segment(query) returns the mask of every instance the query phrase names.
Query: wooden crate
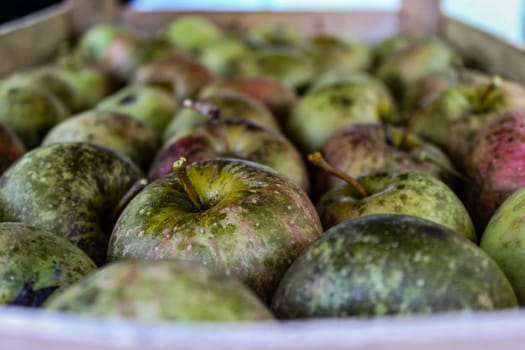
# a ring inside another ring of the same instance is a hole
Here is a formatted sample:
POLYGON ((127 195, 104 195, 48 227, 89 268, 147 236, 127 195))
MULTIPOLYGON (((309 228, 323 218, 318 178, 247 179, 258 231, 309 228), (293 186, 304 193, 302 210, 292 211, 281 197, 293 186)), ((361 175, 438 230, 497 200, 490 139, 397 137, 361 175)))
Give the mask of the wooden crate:
MULTIPOLYGON (((0 349, 55 349, 109 349, 113 350, 158 349, 214 349, 223 350, 250 349, 317 350, 321 349, 402 350, 489 349, 500 350, 525 348, 525 311, 503 311, 488 313, 456 313, 398 318, 392 317, 370 319, 318 320, 274 324, 262 323, 234 324, 204 324, 174 323, 142 324, 130 321, 102 320, 50 313, 46 311, 6 307, 0 311, 0 349)), ((471 55, 490 71, 525 83, 525 70, 520 68, 525 57, 523 50, 500 39, 440 13, 438 0, 403 0, 401 11, 286 12, 282 13, 266 12, 199 12, 225 27, 242 27, 269 19, 288 22, 307 35, 317 31, 339 34, 348 33, 372 42, 401 31, 415 31, 441 35, 467 57, 471 55)), ((109 20, 118 20, 143 31, 154 32, 171 20, 188 12, 162 12, 140 13, 116 7, 114 0, 70 0, 57 6, 0 27, 0 76, 5 76, 16 70, 41 63, 55 55, 63 43, 94 23, 109 20)))

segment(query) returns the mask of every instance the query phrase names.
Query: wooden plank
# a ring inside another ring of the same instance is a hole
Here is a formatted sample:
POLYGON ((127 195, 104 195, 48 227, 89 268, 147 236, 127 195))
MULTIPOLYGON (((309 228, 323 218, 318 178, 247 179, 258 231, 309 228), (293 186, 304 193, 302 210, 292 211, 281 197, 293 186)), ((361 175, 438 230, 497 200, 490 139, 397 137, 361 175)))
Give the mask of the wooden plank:
POLYGON ((425 35, 437 35, 440 31, 442 15, 441 17, 441 0, 402 0, 402 3, 400 11, 400 32, 416 32, 425 35))
POLYGON ((264 350, 276 349, 287 350, 422 350, 445 350, 452 349, 475 350, 512 350, 525 348, 525 311, 506 311, 479 313, 453 313, 428 316, 417 316, 401 318, 389 317, 366 319, 331 319, 270 324, 266 323, 222 324, 198 324, 169 322, 148 324, 129 321, 105 320, 15 308, 4 308, 0 313, 0 336, 2 347, 20 350, 67 349, 86 350, 90 349, 105 350, 194 350, 235 350, 239 349, 264 350))
POLYGON ((458 50, 463 57, 480 65, 487 71, 494 74, 499 74, 512 80, 525 84, 525 52, 523 47, 519 47, 503 39, 455 19, 450 17, 444 17, 442 35, 446 39, 458 50))
POLYGON ((386 11, 296 11, 272 12, 268 11, 256 12, 212 12, 204 11, 194 12, 190 11, 166 12, 140 12, 127 8, 120 13, 120 21, 132 27, 148 33, 154 33, 159 31, 171 21, 181 16, 193 14, 201 15, 213 21, 224 28, 241 30, 255 24, 271 21, 287 23, 305 35, 309 35, 320 32, 341 35, 349 35, 364 39, 369 42, 374 42, 397 32, 399 23, 398 12, 386 11))
POLYGON ((113 21, 116 17, 119 7, 118 0, 68 0, 69 5, 71 8, 72 31, 77 34, 82 32, 93 25, 99 23, 113 21))
POLYGON ((57 53, 58 48, 69 38, 69 8, 66 4, 61 4, 9 23, 0 27, 0 50, 1 54, 0 65, 0 77, 6 76, 18 69, 25 68, 48 59, 57 53))

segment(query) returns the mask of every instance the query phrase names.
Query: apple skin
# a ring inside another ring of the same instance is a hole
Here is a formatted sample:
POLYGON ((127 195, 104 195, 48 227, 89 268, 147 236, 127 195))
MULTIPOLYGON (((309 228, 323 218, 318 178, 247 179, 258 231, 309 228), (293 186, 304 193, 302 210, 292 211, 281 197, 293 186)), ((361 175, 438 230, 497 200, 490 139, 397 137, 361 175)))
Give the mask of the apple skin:
POLYGON ((14 81, 5 81, 0 84, 0 121, 12 130, 20 139, 27 149, 32 149, 38 146, 49 129, 69 116, 69 112, 61 102, 53 96, 45 92, 14 81))
POLYGON ((384 86, 373 81, 346 81, 323 86, 309 92, 298 101, 286 125, 285 131, 300 150, 306 153, 318 151, 326 140, 337 130, 347 125, 357 123, 371 123, 392 122, 396 121, 396 107, 388 91, 384 86))
POLYGON ((281 281, 273 299, 272 308, 278 318, 366 317, 396 315, 429 314, 448 311, 490 310, 517 307, 516 296, 509 282, 497 264, 482 250, 470 241, 443 226, 415 216, 396 214, 376 214, 362 217, 344 222, 328 230, 296 259, 281 281))
POLYGON ((484 231, 480 244, 480 246, 500 267, 508 278, 514 289, 521 306, 525 305, 525 271, 523 267, 525 263, 525 234, 523 215, 525 208, 525 188, 521 188, 516 191, 505 200, 498 208, 490 220, 484 231))
POLYGON ((474 221, 481 233, 493 214, 501 203, 515 191, 525 185, 525 174, 520 170, 525 168, 525 111, 518 110, 501 115, 488 124, 477 136, 473 144, 468 160, 468 169, 467 174, 469 179, 465 201, 473 216, 474 221))
POLYGON ((380 170, 356 178, 360 184, 364 186, 369 196, 361 198, 354 188, 349 185, 345 185, 332 189, 323 195, 316 206, 325 230, 342 222, 361 216, 384 213, 403 214, 417 216, 442 225, 474 242, 477 242, 476 233, 471 219, 463 204, 453 191, 444 183, 432 175, 414 170, 380 170))
POLYGON ((99 265, 104 262, 109 234, 113 223, 107 216, 119 203, 122 198, 135 183, 143 178, 143 174, 137 166, 127 158, 105 147, 81 142, 71 142, 39 147, 23 156, 0 177, 0 221, 22 222, 57 234, 68 239, 87 253, 99 265))
POLYGON ((24 146, 20 140, 8 127, 1 123, 0 124, 0 175, 10 166, 26 152, 26 150, 24 146))
POLYGON ((268 167, 252 162, 228 159, 215 159, 196 163, 187 167, 187 173, 205 209, 200 212, 187 195, 178 176, 172 173, 150 184, 126 206, 115 226, 110 240, 108 257, 109 261, 128 259, 153 260, 175 258, 199 261, 207 266, 236 277, 250 287, 263 300, 268 301, 283 273, 301 251, 322 233, 322 228, 315 208, 306 194, 298 185, 268 167))
POLYGON ((236 280, 221 273, 213 271, 193 262, 180 260, 164 260, 162 261, 123 261, 111 264, 97 271, 46 302, 45 308, 51 310, 91 316, 121 318, 152 322, 164 320, 202 322, 222 322, 267 321, 273 320, 271 313, 257 297, 245 286, 236 280))
POLYGON ((140 67, 135 73, 133 79, 134 83, 140 85, 157 85, 167 90, 173 94, 177 100, 181 101, 186 98, 194 97, 203 86, 217 78, 216 74, 194 59, 179 55, 172 55, 151 62, 140 67))
POLYGON ((26 224, 10 222, 1 222, 0 227, 0 292, 0 304, 23 306, 40 306, 56 288, 64 288, 76 282, 97 268, 94 262, 81 250, 63 238, 53 233, 39 229, 26 224))
POLYGON ((298 184, 305 192, 309 193, 309 183, 307 171, 301 155, 289 141, 282 135, 242 119, 225 119, 218 122, 223 124, 219 126, 216 121, 209 121, 192 130, 172 138, 159 152, 152 165, 148 176, 151 181, 172 172, 172 164, 181 157, 185 157, 189 164, 220 157, 229 157, 243 159, 259 163, 270 167, 298 184), (225 143, 224 136, 226 136, 228 147, 225 143))
POLYGON ((488 94, 484 103, 479 102, 490 84, 490 79, 479 76, 470 78, 472 81, 459 84, 446 89, 438 96, 416 114, 413 126, 413 132, 432 142, 444 150, 450 157, 458 169, 465 170, 468 156, 473 141, 480 130, 492 120, 502 113, 521 108, 525 108, 525 88, 518 84, 505 81, 488 94))
POLYGON ((297 101, 297 95, 295 91, 276 81, 270 79, 258 77, 259 78, 237 78, 225 80, 216 80, 205 85, 199 93, 199 98, 206 98, 220 91, 230 91, 243 93, 266 105, 273 113, 281 124, 284 124, 288 118, 291 110, 297 101))
POLYGON ((91 62, 100 62, 103 60, 107 50, 111 43, 118 37, 133 37, 132 33, 125 28, 114 24, 106 23, 95 25, 90 28, 83 34, 78 43, 76 49, 80 56, 91 62))
POLYGON ((154 132, 143 122, 125 114, 106 111, 98 111, 92 110, 72 117, 60 123, 50 130, 44 139, 41 145, 47 145, 55 143, 71 142, 75 141, 80 142, 87 142, 105 146, 119 152, 128 157, 144 170, 148 169, 151 162, 159 148, 159 142, 154 132))
POLYGON ((96 107, 97 110, 118 112, 127 114, 145 123, 160 137, 166 127, 173 117, 177 109, 176 103, 167 92, 159 88, 150 86, 129 86, 120 90, 100 101, 96 107))
MULTIPOLYGON (((420 155, 425 153, 447 167, 453 168, 449 159, 440 149, 412 134, 408 136, 407 145, 403 150, 395 146, 401 139, 403 131, 395 127, 389 127, 387 133, 382 126, 373 124, 354 124, 341 129, 334 133, 324 144, 321 151, 327 162, 338 169, 354 177, 360 176, 373 171, 384 169, 412 169, 426 172, 442 180, 451 188, 455 188, 455 180, 450 173, 430 160, 422 160, 420 155), (387 137, 388 132, 391 136, 391 142, 387 137)), ((315 191, 319 196, 334 187, 343 183, 340 179, 321 171, 317 171, 315 175, 315 191)))

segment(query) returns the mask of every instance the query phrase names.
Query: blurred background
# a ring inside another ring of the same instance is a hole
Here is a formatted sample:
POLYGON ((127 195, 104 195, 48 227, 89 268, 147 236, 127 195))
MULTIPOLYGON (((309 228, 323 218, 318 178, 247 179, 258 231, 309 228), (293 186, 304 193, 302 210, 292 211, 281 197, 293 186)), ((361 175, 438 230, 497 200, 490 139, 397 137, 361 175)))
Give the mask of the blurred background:
MULTIPOLYGON (((260 0, 134 0, 125 2, 135 9, 144 11, 159 10, 203 10, 230 11, 234 10, 253 11, 320 10, 353 9, 391 10, 399 8, 401 0, 260 0)), ((525 42, 525 0, 504 0, 500 1, 488 0, 442 0, 443 11, 448 15, 454 17, 520 45, 525 42)), ((60 0, 23 0, 18 2, 4 1, 0 7, 0 23, 15 19, 55 3, 59 4, 60 0)))

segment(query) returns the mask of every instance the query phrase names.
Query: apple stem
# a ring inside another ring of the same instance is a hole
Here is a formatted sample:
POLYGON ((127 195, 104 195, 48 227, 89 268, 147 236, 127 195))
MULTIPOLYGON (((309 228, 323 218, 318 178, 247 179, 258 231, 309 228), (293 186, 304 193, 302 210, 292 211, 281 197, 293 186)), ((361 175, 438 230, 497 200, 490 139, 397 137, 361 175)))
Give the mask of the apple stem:
POLYGON ((479 101, 479 110, 483 111, 485 109, 485 105, 491 93, 496 89, 501 86, 502 82, 502 78, 496 75, 492 77, 491 82, 487 85, 482 93, 482 94, 479 101))
POLYGON ((364 186, 351 176, 337 169, 329 164, 324 158, 320 152, 316 152, 308 155, 308 161, 314 165, 325 171, 330 174, 335 176, 343 180, 356 190, 361 198, 364 198, 368 196, 368 194, 364 186))
POLYGON ((146 187, 148 183, 147 179, 143 178, 135 182, 129 189, 112 210, 108 216, 109 222, 114 223, 118 218, 124 209, 131 200, 141 191, 146 187))
POLYGON ((224 124, 220 109, 220 108, 213 104, 208 102, 195 101, 190 99, 185 99, 183 102, 183 107, 190 108, 208 117, 210 121, 216 124, 219 131, 219 137, 222 139, 224 147, 224 153, 229 154, 231 149, 228 141, 226 125, 224 124))
POLYGON ((182 183, 184 189, 193 204, 201 211, 205 209, 195 188, 193 184, 189 178, 187 173, 186 164, 187 161, 185 157, 182 157, 173 163, 173 172, 178 176, 182 183))

